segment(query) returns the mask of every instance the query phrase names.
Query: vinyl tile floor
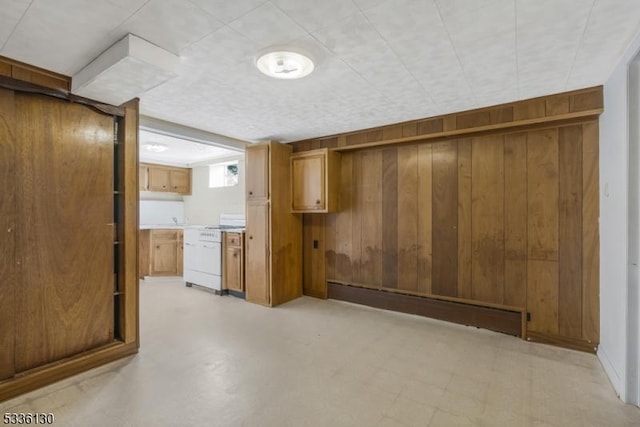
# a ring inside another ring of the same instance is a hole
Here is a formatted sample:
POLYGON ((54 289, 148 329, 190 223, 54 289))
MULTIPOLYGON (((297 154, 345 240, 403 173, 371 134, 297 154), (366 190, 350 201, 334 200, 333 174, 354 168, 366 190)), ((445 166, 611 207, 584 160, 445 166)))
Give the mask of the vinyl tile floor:
POLYGON ((456 426, 640 426, 640 408, 623 404, 617 397, 595 355, 527 342, 499 333, 340 302, 303 297, 271 310, 230 296, 217 296, 201 289, 185 287, 181 281, 140 282, 140 320, 141 344, 140 353, 0 404, 1 412, 54 413, 56 426, 456 426))

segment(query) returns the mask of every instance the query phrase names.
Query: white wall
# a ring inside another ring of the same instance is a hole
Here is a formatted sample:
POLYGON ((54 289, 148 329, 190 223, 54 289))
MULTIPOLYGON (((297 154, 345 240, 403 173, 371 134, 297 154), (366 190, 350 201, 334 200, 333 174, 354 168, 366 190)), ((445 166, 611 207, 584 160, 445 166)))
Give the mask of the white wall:
POLYGON ((213 188, 209 188, 209 165, 193 167, 192 172, 192 195, 188 196, 184 196, 185 212, 185 219, 189 224, 208 225, 219 225, 219 215, 222 213, 241 214, 245 214, 245 170, 244 155, 236 157, 230 158, 223 160, 239 160, 239 174, 238 185, 233 187, 213 188))
POLYGON ((627 360, 629 348, 628 333, 628 290, 629 242, 628 238, 629 198, 629 149, 628 66, 640 46, 640 36, 633 43, 604 86, 604 112, 600 118, 600 322, 600 343, 598 355, 614 387, 622 400, 627 401, 627 386, 629 372, 627 360))

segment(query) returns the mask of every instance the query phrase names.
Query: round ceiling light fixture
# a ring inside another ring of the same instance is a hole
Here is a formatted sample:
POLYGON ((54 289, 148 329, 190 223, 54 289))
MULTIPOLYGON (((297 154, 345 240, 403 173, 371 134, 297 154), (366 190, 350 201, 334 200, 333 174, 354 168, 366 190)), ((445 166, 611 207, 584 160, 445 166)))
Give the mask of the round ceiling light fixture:
POLYGON ((161 143, 154 142, 152 143, 147 143, 142 146, 145 150, 156 153, 160 153, 168 150, 169 146, 165 144, 161 143))
POLYGON ((256 61, 256 65, 259 70, 266 75, 274 78, 285 79, 296 79, 304 77, 308 75, 313 71, 315 66, 313 60, 307 55, 286 49, 281 49, 270 51, 261 55, 256 61))

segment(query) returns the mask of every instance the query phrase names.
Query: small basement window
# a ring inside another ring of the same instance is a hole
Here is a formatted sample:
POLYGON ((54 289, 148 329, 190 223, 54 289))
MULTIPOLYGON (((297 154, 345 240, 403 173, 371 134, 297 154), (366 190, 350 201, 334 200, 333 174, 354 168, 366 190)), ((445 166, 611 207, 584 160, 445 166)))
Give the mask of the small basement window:
POLYGON ((209 168, 209 188, 230 187, 238 184, 238 160, 233 161, 223 162, 210 165, 209 168))

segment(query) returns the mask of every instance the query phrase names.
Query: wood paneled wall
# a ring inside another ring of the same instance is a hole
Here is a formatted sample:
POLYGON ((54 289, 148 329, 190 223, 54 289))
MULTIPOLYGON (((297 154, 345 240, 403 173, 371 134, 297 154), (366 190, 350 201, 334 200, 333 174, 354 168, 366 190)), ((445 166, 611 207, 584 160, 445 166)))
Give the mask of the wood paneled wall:
POLYGON ((67 76, 46 70, 8 58, 0 56, 0 76, 11 77, 15 79, 36 84, 42 86, 53 89, 57 89, 65 91, 70 91, 71 87, 71 78, 67 76))
MULTIPOLYGON (((471 133, 460 138, 385 144, 342 151, 341 212, 324 216, 305 215, 305 236, 324 237, 325 261, 311 250, 306 237, 304 247, 310 254, 304 263, 315 269, 324 261, 327 281, 400 293, 458 300, 495 307, 518 308, 530 313, 527 329, 527 337, 592 350, 599 340, 598 277, 599 254, 598 229, 598 116, 492 132, 471 133)), ((554 96, 534 101, 522 111, 571 111, 571 105, 597 109, 602 99, 589 95, 592 104, 578 102, 586 91, 579 95, 554 96)), ((322 295, 323 288, 305 276, 311 295, 322 295)))

